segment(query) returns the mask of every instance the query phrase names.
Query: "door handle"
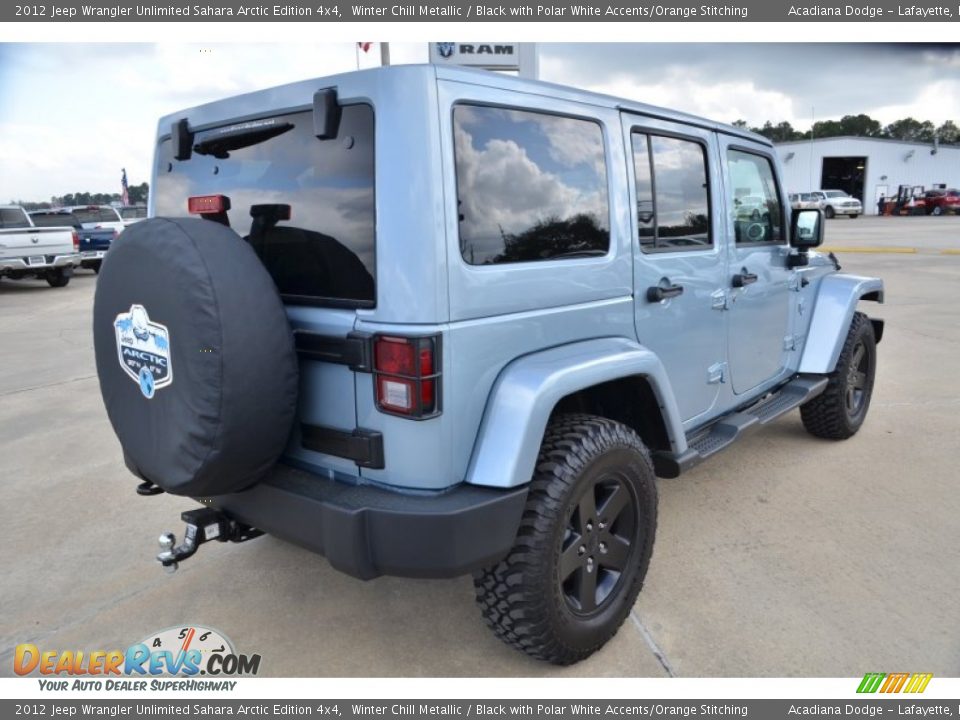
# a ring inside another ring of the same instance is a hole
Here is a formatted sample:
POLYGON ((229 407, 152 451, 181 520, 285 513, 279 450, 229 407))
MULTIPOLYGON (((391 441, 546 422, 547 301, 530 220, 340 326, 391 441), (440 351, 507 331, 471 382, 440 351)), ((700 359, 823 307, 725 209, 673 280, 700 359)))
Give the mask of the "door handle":
POLYGON ((753 273, 745 272, 733 275, 732 284, 733 288, 741 288, 758 281, 758 275, 753 273))
POLYGON ((676 297, 682 295, 685 288, 681 285, 669 285, 665 287, 655 286, 649 287, 646 294, 648 302, 659 302, 665 299, 676 297))

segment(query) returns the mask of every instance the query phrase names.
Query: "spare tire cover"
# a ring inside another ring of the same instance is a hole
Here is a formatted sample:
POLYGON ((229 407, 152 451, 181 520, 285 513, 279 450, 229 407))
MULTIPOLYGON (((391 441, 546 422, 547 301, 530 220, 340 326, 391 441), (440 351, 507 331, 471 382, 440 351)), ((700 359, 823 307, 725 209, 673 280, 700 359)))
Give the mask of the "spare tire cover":
POLYGON ((289 438, 297 405, 298 367, 291 329, 274 283, 251 247, 230 228, 211 220, 154 218, 127 227, 107 253, 98 278, 94 304, 94 337, 97 371, 106 410, 131 471, 175 495, 207 496, 235 492, 254 484, 278 458, 289 438))

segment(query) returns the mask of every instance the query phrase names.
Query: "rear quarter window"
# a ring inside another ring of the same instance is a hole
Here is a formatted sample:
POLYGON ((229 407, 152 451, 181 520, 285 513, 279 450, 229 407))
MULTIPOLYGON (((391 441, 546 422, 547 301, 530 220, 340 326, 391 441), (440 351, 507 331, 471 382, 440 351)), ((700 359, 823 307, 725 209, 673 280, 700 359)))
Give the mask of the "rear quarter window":
POLYGON ((18 209, 0 209, 0 229, 19 229, 31 227, 24 213, 18 209))
POLYGON ((487 265, 606 255, 610 239, 606 164, 602 128, 594 121, 523 110, 475 105, 457 105, 453 113, 460 248, 464 260, 471 265, 487 265))

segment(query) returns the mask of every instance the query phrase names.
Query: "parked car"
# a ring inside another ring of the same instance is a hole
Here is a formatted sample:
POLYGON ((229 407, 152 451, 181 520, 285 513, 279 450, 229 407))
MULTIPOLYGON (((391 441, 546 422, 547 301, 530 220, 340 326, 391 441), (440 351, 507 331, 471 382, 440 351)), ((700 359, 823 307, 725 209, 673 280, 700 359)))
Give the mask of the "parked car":
POLYGON ((927 214, 937 215, 948 214, 960 214, 960 190, 955 188, 927 191, 925 197, 925 207, 927 214))
POLYGON ((136 206, 125 206, 120 208, 119 212, 125 227, 147 218, 148 214, 148 208, 144 205, 138 205, 136 206))
MULTIPOLYGON (((498 637, 535 657, 564 665, 584 659, 610 639, 633 608, 652 556, 657 514, 656 477, 676 478, 745 435, 799 406, 804 427, 817 438, 848 439, 860 429, 869 408, 883 323, 858 311, 859 300, 883 301, 882 280, 842 273, 832 258, 815 251, 824 233, 820 209, 790 211, 775 148, 761 135, 684 114, 569 88, 462 68, 394 66, 296 83, 186 109, 161 119, 155 148, 155 216, 124 230, 104 264, 93 303, 96 363, 104 404, 141 495, 168 493, 200 499, 202 505, 184 513, 185 540, 165 532, 158 561, 171 570, 211 540, 244 542, 265 531, 321 553, 338 569, 365 580, 382 574, 437 578, 472 573, 481 613, 498 637), (738 196, 758 197, 759 218, 736 213, 738 196)), ((811 440, 799 463, 824 447, 811 440)))
POLYGON ((809 193, 819 201, 823 210, 825 217, 829 218, 833 218, 838 215, 845 215, 852 219, 858 217, 863 211, 861 202, 857 199, 850 196, 845 192, 840 190, 820 190, 809 193))
POLYGON ((17 280, 27 278, 45 279, 51 287, 64 287, 68 284, 74 269, 80 262, 79 249, 79 237, 68 224, 51 227, 35 227, 28 214, 20 206, 0 206, 0 277, 17 280))
POLYGON ((792 209, 817 209, 821 208, 821 200, 812 193, 794 193, 789 195, 789 199, 792 209))
POLYGON ((31 219, 38 226, 71 226, 79 236, 80 267, 93 270, 99 273, 102 262, 112 243, 118 237, 118 230, 109 227, 93 229, 84 227, 76 210, 52 209, 30 212, 31 219))

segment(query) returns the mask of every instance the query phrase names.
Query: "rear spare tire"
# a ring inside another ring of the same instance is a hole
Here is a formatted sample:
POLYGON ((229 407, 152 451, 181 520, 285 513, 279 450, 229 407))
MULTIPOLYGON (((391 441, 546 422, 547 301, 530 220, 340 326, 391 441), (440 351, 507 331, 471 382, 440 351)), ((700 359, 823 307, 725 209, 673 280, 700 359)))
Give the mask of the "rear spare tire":
POLYGON ((100 270, 94 302, 94 338, 97 370, 107 414, 123 448, 126 463, 134 473, 175 495, 207 496, 235 492, 254 484, 281 455, 290 434, 296 412, 298 367, 291 329, 274 283, 251 247, 229 228, 211 220, 153 218, 132 225, 115 241, 100 270))

